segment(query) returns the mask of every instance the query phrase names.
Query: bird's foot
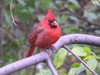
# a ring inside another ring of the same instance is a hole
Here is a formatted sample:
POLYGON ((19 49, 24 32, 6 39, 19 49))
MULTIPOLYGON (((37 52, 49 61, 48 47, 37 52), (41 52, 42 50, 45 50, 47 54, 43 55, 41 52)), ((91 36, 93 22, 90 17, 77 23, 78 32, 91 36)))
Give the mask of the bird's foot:
POLYGON ((46 51, 48 55, 51 55, 56 49, 55 50, 54 46, 50 46, 52 47, 49 47, 49 49, 45 49, 45 53, 46 51))
POLYGON ((55 50, 56 50, 54 46, 51 46, 50 49, 55 50))

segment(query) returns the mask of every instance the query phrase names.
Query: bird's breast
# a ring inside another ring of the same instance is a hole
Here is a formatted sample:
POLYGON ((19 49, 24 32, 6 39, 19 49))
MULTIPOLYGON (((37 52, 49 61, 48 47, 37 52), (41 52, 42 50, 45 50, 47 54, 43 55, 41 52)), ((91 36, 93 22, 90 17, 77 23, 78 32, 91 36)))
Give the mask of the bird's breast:
POLYGON ((46 30, 42 32, 42 33, 38 35, 36 42, 35 40, 35 45, 40 48, 48 48, 49 47, 57 41, 61 35, 61 30, 59 29, 46 29, 46 30))

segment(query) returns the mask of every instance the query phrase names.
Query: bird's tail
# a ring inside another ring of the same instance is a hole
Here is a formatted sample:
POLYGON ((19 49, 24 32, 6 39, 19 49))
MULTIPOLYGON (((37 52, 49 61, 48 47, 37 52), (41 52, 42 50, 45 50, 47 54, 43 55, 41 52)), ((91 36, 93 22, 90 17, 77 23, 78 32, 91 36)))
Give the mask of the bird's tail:
POLYGON ((35 47, 33 44, 28 51, 27 55, 25 56, 27 57, 31 56, 33 54, 35 47))

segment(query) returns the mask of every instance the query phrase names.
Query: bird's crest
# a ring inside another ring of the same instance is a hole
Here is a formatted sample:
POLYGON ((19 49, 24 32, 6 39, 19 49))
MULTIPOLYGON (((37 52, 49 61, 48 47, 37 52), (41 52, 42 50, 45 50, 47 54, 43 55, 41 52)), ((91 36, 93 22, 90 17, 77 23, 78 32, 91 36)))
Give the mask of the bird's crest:
POLYGON ((56 18, 52 11, 49 9, 48 10, 47 15, 48 19, 52 20, 56 20, 56 18))

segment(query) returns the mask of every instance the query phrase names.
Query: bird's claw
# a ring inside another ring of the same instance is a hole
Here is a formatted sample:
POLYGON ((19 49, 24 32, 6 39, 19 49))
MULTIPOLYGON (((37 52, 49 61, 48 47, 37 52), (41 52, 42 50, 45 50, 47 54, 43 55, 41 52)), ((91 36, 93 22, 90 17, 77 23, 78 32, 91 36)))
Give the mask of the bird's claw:
POLYGON ((53 54, 51 53, 55 51, 53 50, 57 50, 53 47, 55 46, 51 46, 50 49, 51 50, 45 49, 45 53, 46 51, 48 55, 53 54))
POLYGON ((50 49, 55 50, 56 50, 54 46, 51 46, 50 49))

